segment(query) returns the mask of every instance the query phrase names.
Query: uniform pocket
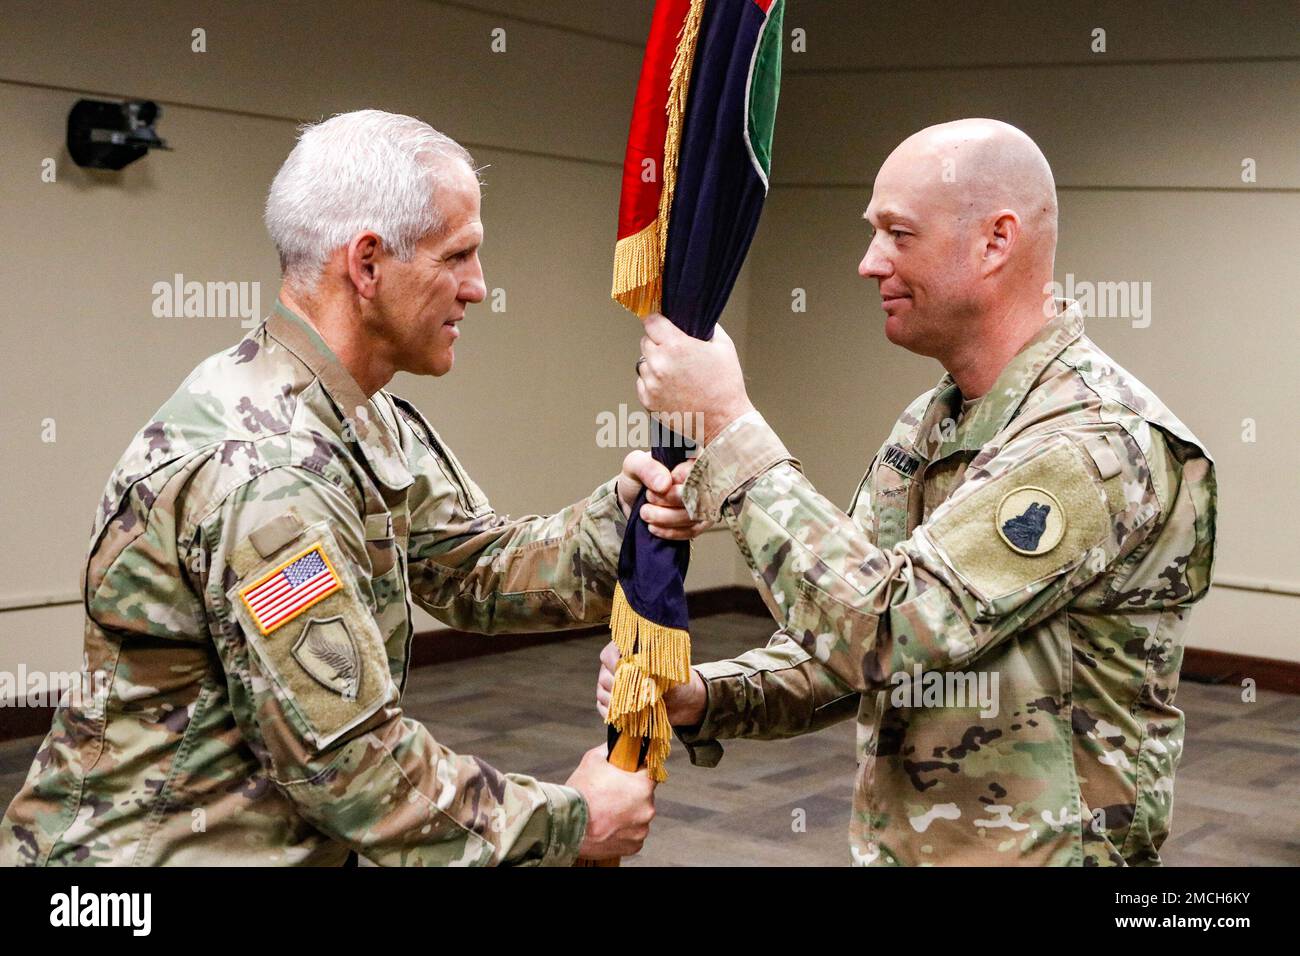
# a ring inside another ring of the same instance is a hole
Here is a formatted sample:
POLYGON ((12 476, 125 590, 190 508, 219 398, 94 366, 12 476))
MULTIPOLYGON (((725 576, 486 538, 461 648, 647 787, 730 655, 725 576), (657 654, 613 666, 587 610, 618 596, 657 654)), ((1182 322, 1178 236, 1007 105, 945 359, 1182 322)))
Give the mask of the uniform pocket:
POLYGON ((852 688, 860 693, 880 684, 885 675, 879 673, 878 657, 874 651, 879 621, 877 616, 854 608, 804 579, 798 581, 798 594, 789 616, 789 630, 794 639, 815 659, 852 688))
POLYGON ((368 557, 370 561, 372 578, 378 578, 388 573, 396 565, 396 546, 395 539, 391 537, 376 539, 367 539, 365 543, 368 557))

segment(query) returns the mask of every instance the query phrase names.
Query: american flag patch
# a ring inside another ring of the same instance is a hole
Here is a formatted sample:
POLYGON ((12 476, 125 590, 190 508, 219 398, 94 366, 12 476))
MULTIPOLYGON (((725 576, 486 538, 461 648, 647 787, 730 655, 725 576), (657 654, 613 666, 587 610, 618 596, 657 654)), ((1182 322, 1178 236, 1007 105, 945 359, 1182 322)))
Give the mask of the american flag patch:
POLYGON ((338 590, 342 584, 319 543, 295 556, 262 578, 239 592, 261 633, 265 635, 291 620, 304 610, 338 590))

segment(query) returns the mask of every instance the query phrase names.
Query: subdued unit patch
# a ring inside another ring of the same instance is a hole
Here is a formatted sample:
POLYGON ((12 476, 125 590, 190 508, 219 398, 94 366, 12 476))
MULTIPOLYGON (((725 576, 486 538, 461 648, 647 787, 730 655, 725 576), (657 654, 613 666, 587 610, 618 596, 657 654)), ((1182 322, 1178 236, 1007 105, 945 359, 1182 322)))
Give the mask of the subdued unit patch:
POLYGON ((1089 550, 1102 542, 1110 531, 1110 516, 1102 487, 1093 472, 1091 459, 1070 439, 1063 436, 1050 441, 1045 451, 1021 463, 954 504, 925 530, 941 555, 984 601, 994 601, 1077 564, 1089 550), (1025 530, 1005 537, 1001 524, 1022 517, 1025 530), (1061 517, 1060 540, 1050 542, 1053 512, 1061 517), (1025 544, 1034 541, 1036 549, 1019 550, 1015 543, 1017 533, 1025 544), (1038 538, 1033 533, 1039 519, 1045 524, 1038 538))
POLYGON ((1010 491, 1003 498, 996 511, 994 522, 999 535, 1006 544, 1018 553, 1035 556, 1049 553, 1060 541, 1066 529, 1066 516, 1058 500, 1045 489, 1032 486, 1021 486, 1010 491))
POLYGON ((360 656, 355 640, 342 617, 336 616, 325 620, 313 619, 308 621, 292 651, 294 659, 313 677, 325 687, 345 697, 356 698, 360 677, 360 656))

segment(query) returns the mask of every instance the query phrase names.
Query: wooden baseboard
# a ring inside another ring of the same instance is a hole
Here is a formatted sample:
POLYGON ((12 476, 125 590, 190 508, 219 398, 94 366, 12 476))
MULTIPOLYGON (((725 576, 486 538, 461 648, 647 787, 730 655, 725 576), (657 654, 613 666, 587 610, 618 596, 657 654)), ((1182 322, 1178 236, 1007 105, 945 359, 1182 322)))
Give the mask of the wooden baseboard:
POLYGON ((563 631, 490 636, 452 629, 418 632, 412 639, 410 667, 416 668, 447 663, 465 659, 499 654, 535 646, 583 638, 590 638, 607 632, 608 628, 603 625, 563 631))
MULTIPOLYGON (((411 655, 411 667, 419 667, 496 654, 539 645, 609 634, 606 624, 573 630, 507 635, 487 636, 453 629, 421 632, 414 636, 411 655)), ((735 586, 697 590, 688 595, 688 612, 693 619, 723 613, 768 614, 755 589, 735 586)))
POLYGON ((1184 655, 1180 675, 1181 679, 1204 683, 1240 685, 1244 679, 1254 680, 1256 688, 1300 695, 1300 662, 1250 656, 1197 648, 1184 648, 1184 655))
POLYGON ((50 730, 54 714, 55 708, 47 706, 6 706, 0 709, 0 742, 8 740, 46 734, 50 730))
MULTIPOLYGON (((597 636, 607 633, 607 628, 602 625, 566 631, 486 637, 482 635, 451 629, 418 633, 413 639, 411 662, 413 668, 496 654, 549 643, 597 636)), ((1264 658, 1186 647, 1181 672, 1181 679, 1205 683, 1239 683, 1246 678, 1253 679, 1257 688, 1300 695, 1300 662, 1264 658)), ((727 586, 696 591, 687 596, 691 618, 700 618, 723 613, 738 613, 767 618, 767 608, 755 589, 741 586, 727 586)), ((45 734, 49 729, 55 709, 48 707, 2 707, 0 711, 0 741, 45 734)))
POLYGON ((769 612, 757 590, 747 586, 726 586, 699 590, 688 595, 688 608, 691 618, 697 618, 726 613, 739 613, 768 618, 769 612))

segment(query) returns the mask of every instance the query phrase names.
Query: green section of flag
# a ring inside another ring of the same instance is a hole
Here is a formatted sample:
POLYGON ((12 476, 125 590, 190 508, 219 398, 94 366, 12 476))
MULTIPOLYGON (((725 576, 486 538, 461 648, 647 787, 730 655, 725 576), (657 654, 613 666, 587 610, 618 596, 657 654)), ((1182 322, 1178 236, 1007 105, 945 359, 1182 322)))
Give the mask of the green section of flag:
POLYGON ((772 138, 779 94, 783 37, 783 22, 784 0, 774 0, 759 40, 759 47, 750 79, 748 129, 751 148, 765 175, 770 176, 772 138))

